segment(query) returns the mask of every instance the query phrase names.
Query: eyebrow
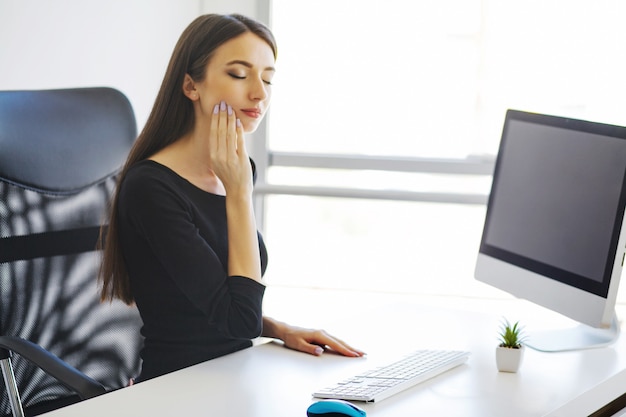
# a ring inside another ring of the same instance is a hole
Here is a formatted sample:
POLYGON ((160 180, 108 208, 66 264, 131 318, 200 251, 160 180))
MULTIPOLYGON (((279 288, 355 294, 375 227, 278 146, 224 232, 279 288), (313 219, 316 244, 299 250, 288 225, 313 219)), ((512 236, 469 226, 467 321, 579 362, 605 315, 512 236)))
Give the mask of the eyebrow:
MULTIPOLYGON (((235 65, 237 64, 242 65, 248 68, 253 68, 253 65, 250 63, 246 61, 242 60, 234 60, 229 62, 225 65, 235 65)), ((275 68, 270 66, 271 67, 268 67, 264 68, 264 71, 276 71, 275 68)))

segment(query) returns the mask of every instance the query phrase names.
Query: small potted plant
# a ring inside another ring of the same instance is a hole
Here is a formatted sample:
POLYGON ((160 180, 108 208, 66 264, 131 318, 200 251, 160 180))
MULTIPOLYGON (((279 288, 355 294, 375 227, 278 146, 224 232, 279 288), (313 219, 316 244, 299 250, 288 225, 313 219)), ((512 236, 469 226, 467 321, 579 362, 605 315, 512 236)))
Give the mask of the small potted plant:
POLYGON ((518 321, 512 325, 505 319, 500 329, 499 338, 500 343, 496 349, 496 362, 498 370, 502 372, 517 372, 521 364, 524 352, 523 337, 521 328, 518 321))

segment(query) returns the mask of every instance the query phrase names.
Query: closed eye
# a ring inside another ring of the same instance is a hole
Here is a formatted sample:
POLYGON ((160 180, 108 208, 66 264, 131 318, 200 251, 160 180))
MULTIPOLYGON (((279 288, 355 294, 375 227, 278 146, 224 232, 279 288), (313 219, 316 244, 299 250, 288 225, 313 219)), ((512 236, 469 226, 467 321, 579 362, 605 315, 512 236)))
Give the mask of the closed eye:
MULTIPOLYGON (((246 79, 246 76, 240 76, 236 74, 230 73, 228 75, 235 79, 241 80, 246 79)), ((263 82, 267 85, 272 85, 272 82, 267 80, 263 80, 263 82)))

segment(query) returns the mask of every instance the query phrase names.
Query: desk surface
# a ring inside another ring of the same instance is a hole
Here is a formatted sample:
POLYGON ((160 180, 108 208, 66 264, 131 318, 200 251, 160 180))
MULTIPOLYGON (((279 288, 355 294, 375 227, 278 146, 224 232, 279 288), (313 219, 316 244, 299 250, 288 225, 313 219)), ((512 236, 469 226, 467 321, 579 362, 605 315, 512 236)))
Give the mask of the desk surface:
POLYGON ((46 414, 47 417, 62 417, 111 415, 132 417, 149 416, 213 415, 224 417, 258 416, 287 417, 304 416, 306 408, 315 400, 310 396, 313 391, 359 371, 382 364, 399 355, 420 348, 466 349, 473 353, 467 363, 382 402, 370 404, 357 403, 371 416, 439 415, 444 416, 564 416, 587 415, 626 392, 626 336, 622 337, 611 347, 564 353, 544 353, 526 349, 521 370, 516 374, 498 372, 495 365, 496 335, 505 309, 520 304, 516 301, 480 301, 456 303, 441 306, 407 297, 388 299, 383 297, 374 304, 362 303, 340 316, 333 315, 346 307, 330 302, 324 308, 332 313, 322 325, 337 335, 368 352, 367 358, 346 358, 331 354, 315 357, 286 349, 276 342, 260 343, 254 347, 46 414))

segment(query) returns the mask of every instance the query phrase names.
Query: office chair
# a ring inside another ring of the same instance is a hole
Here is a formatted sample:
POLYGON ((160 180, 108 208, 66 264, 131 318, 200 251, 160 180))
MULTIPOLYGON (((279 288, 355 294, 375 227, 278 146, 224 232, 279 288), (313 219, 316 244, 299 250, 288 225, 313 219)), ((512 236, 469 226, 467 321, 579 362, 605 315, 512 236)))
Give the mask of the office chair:
POLYGON ((115 174, 122 165, 136 136, 135 117, 129 101, 118 91, 108 87, 32 91, 0 91, 0 362, 4 379, 0 383, 0 416, 35 415, 127 385, 130 378, 138 374, 140 365, 139 352, 142 342, 139 330, 141 323, 137 310, 120 302, 104 303, 99 302, 97 276, 101 255, 96 249, 99 233, 115 183, 115 174))

